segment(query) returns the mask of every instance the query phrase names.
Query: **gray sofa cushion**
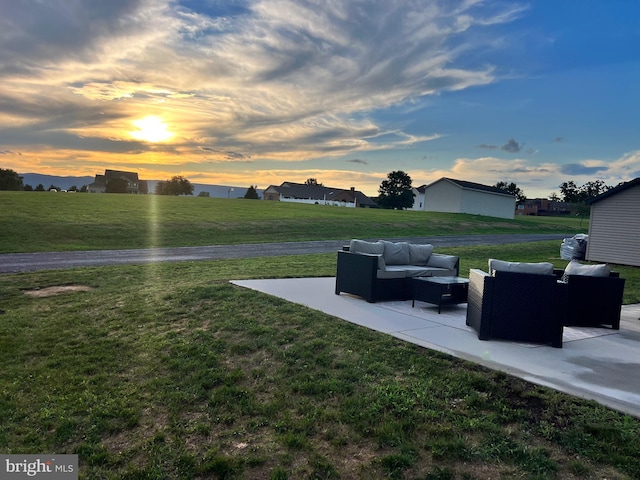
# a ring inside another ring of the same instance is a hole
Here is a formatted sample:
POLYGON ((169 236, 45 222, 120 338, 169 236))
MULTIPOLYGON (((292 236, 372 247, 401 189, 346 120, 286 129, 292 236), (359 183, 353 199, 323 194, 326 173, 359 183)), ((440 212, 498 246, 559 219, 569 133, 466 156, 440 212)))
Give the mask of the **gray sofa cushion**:
POLYGON ((433 251, 433 245, 429 244, 409 244, 410 265, 426 265, 433 251))
POLYGON ((517 262, 511 262, 493 259, 489 259, 488 264, 489 272, 492 276, 495 271, 503 271, 521 273, 540 274, 549 275, 553 274, 553 264, 548 262, 531 263, 517 262))
POLYGON ((451 276, 455 275, 455 271, 443 268, 423 266, 407 265, 391 265, 382 270, 377 270, 377 278, 382 279, 413 277, 424 276, 451 276))
POLYGON ((397 242, 397 243, 380 240, 380 241, 384 246, 384 254, 383 252, 384 260, 386 265, 409 265, 410 261, 409 244, 405 242, 397 242))
POLYGON ((384 246, 381 242, 369 242, 361 240, 353 239, 350 242, 349 251, 353 253, 364 255, 374 255, 378 257, 378 263, 377 268, 380 270, 384 270, 386 265, 383 258, 384 246))
POLYGON ((369 242, 361 240, 353 239, 350 243, 350 252, 354 253, 367 254, 384 254, 384 245, 380 242, 369 242))
POLYGON ((436 267, 454 271, 451 275, 455 275, 455 268, 458 261, 458 257, 457 256, 441 254, 433 253, 429 258, 426 266, 432 267, 436 267))

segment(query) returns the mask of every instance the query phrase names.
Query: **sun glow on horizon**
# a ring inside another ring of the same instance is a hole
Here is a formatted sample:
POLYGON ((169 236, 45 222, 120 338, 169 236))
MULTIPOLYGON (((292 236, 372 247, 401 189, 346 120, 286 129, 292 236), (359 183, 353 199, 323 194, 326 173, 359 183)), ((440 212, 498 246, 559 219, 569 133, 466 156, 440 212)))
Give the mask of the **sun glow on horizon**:
POLYGON ((129 132, 131 136, 135 139, 153 143, 167 141, 173 137, 173 133, 168 130, 167 126, 160 117, 154 116, 148 116, 132 122, 137 129, 129 132))

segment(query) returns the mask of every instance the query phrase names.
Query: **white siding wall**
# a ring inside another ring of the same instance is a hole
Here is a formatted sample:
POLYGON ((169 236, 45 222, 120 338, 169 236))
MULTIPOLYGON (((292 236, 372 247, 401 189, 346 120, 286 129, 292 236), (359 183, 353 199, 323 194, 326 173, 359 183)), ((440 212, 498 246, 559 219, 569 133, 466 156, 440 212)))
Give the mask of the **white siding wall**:
POLYGON ((586 259, 592 261, 612 263, 624 265, 640 266, 640 186, 635 186, 604 199, 592 205, 586 259))
POLYGON ((447 181, 439 181, 429 186, 425 192, 424 211, 441 212, 462 213, 461 207, 462 201, 462 189, 455 185, 447 181))
POLYGON ((463 196, 462 211, 465 213, 475 214, 508 219, 513 219, 515 212, 515 197, 508 196, 477 191, 465 190, 463 196))
POLYGON ((425 196, 425 211, 457 213, 465 213, 490 216, 495 217, 513 219, 515 210, 515 197, 496 194, 474 190, 463 189, 456 185, 445 180, 432 184, 426 189, 425 196))
POLYGON ((424 203, 424 193, 420 193, 417 189, 413 188, 412 191, 414 195, 414 203, 411 209, 411 210, 415 210, 424 211, 425 206, 424 203))

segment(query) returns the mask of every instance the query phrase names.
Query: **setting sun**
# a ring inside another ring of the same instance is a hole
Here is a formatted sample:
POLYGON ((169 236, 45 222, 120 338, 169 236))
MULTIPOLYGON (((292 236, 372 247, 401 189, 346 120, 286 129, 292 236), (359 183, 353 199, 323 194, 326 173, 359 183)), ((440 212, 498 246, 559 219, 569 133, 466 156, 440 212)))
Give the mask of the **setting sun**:
POLYGON ((148 116, 132 122, 137 129, 129 133, 133 138, 149 142, 162 142, 170 139, 174 135, 167 129, 167 125, 163 122, 161 118, 154 116, 148 116))

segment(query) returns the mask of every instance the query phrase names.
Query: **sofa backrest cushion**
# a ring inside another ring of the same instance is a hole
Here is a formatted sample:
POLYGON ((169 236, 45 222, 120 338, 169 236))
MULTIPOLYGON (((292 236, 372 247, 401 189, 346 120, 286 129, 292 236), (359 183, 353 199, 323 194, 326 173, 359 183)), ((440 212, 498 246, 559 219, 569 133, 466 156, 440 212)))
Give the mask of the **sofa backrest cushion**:
POLYGON ((361 240, 353 239, 350 242, 350 252, 354 253, 365 254, 378 254, 382 255, 384 252, 384 245, 379 242, 369 242, 361 240))
POLYGON ((600 277, 607 277, 611 274, 610 267, 606 264, 600 264, 588 265, 582 264, 575 260, 571 260, 565 269, 564 274, 565 276, 572 275, 578 275, 600 277))
POLYGON ((429 244, 409 244, 409 249, 410 265, 426 265, 433 251, 433 245, 429 244))
POLYGON ((493 275, 497 271, 503 271, 519 273, 525 273, 549 275, 553 274, 553 264, 549 262, 530 263, 518 262, 511 262, 494 259, 489 259, 488 266, 490 275, 493 275))
POLYGON ((384 246, 384 254, 383 252, 384 260, 386 265, 409 265, 410 261, 409 244, 405 242, 397 242, 397 243, 380 240, 380 241, 384 246))
POLYGON ((459 259, 457 256, 451 255, 440 254, 434 253, 429 258, 427 265, 431 267, 435 267, 442 268, 455 271, 459 259))

